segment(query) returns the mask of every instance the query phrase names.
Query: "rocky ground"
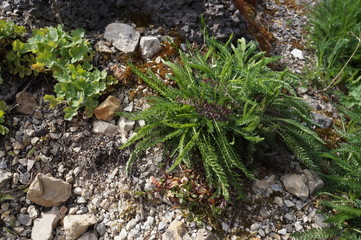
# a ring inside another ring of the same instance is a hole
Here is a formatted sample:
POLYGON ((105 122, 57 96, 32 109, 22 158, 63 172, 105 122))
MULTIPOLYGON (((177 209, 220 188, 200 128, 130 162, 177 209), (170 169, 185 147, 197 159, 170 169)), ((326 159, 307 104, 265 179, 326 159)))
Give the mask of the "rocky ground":
MULTIPOLYGON (((154 67, 162 77, 165 70, 159 60, 166 57, 177 58, 166 40, 181 41, 180 47, 186 50, 181 34, 191 40, 200 40, 199 13, 204 12, 212 33, 221 39, 233 32, 238 36, 253 36, 245 31, 244 19, 231 1, 175 1, 174 8, 166 2, 141 1, 127 5, 127 1, 104 1, 104 5, 91 1, 77 6, 78 12, 72 8, 81 1, 62 3, 51 1, 54 11, 60 14, 39 14, 47 1, 2 1, 2 17, 9 17, 32 26, 57 21, 94 29, 99 26, 98 31, 91 32, 92 41, 96 46, 98 64, 112 73, 123 84, 105 95, 93 118, 89 119, 78 117, 69 122, 63 120, 62 105, 51 110, 41 97, 52 92, 52 83, 46 79, 35 80, 29 84, 25 83, 16 90, 14 100, 9 100, 12 111, 8 114, 7 123, 11 131, 0 143, 0 184, 5 192, 13 196, 14 200, 1 202, 0 239, 143 239, 162 239, 166 240, 181 239, 291 239, 290 234, 300 230, 324 226, 322 215, 317 212, 318 200, 311 194, 324 183, 315 174, 301 166, 293 157, 286 153, 279 156, 270 154, 268 163, 261 167, 258 174, 259 180, 249 184, 248 202, 241 202, 228 205, 224 214, 214 221, 207 218, 190 218, 186 210, 177 209, 166 195, 150 193, 154 187, 151 180, 163 177, 163 170, 157 166, 169 164, 161 155, 161 146, 149 150, 137 163, 131 177, 125 174, 125 164, 130 151, 117 149, 134 133, 135 127, 143 125, 144 121, 133 122, 113 114, 117 111, 140 111, 148 106, 142 97, 152 91, 128 76, 125 59, 135 59, 144 67, 154 67), (151 13, 160 10, 158 15, 147 18, 153 24, 142 24, 129 17, 125 19, 126 12, 140 7, 140 3, 145 4, 143 10, 151 13), (100 7, 100 14, 92 15, 94 6, 100 7), (115 9, 122 9, 124 15, 117 15, 115 9), (90 15, 99 18, 88 22, 90 15), (79 22, 70 22, 76 15, 79 22), (181 25, 175 35, 175 25, 181 25), (119 39, 119 33, 125 37, 119 39), (274 166, 268 169, 267 164, 274 166)), ((307 24, 304 2, 297 2, 266 0, 258 9, 257 17, 268 24, 267 28, 275 37, 271 53, 284 56, 280 63, 299 73, 312 57, 306 46, 303 27, 307 24)), ((307 89, 299 88, 299 94, 317 110, 334 113, 333 106, 318 99, 307 89)), ((314 113, 316 121, 326 127, 332 123, 332 119, 319 113, 314 113)))

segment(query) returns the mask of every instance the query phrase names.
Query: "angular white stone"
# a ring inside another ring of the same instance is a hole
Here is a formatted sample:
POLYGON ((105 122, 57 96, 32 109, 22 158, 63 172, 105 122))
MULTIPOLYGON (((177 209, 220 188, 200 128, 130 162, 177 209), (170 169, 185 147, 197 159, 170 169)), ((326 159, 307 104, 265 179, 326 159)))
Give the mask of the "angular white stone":
POLYGON ((133 52, 134 52, 139 43, 140 33, 135 30, 132 26, 126 24, 120 23, 112 23, 107 26, 104 34, 104 38, 108 41, 112 43, 114 47, 115 47, 119 50, 126 53, 133 52))
POLYGON ((151 58, 159 52, 161 48, 161 44, 157 37, 151 36, 145 36, 140 38, 140 48, 142 57, 146 59, 149 58, 151 58))
POLYGON ((64 223, 64 227, 66 238, 66 239, 73 240, 77 239, 86 231, 88 227, 97 223, 97 220, 94 214, 85 214, 81 215, 66 215, 63 221, 64 223))

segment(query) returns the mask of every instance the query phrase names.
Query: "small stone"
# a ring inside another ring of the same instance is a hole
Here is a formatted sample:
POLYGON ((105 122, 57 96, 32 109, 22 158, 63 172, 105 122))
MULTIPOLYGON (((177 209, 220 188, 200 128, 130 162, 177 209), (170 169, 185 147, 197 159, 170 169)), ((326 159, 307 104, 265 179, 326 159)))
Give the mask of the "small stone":
POLYGON ((30 221, 31 221, 29 214, 18 214, 17 219, 17 220, 21 225, 25 225, 30 221))
POLYGON ((121 117, 119 120, 118 124, 120 131, 121 134, 125 134, 125 135, 129 134, 127 133, 132 130, 135 124, 135 121, 131 121, 126 119, 127 118, 121 117))
POLYGON ((96 226, 96 230, 99 235, 102 236, 106 233, 106 227, 104 223, 100 223, 96 226))
POLYGON ((140 46, 141 54, 144 59, 149 59, 156 55, 160 50, 161 48, 161 44, 157 37, 151 36, 142 36, 140 40, 140 46))
POLYGON ((97 52, 104 53, 111 53, 109 54, 113 53, 113 52, 110 47, 111 46, 110 44, 106 42, 101 40, 102 41, 97 42, 95 45, 95 49, 97 52))
POLYGON ((37 218, 38 214, 38 212, 34 205, 30 205, 27 210, 27 214, 28 213, 30 218, 33 219, 37 218))
POLYGON ((284 205, 283 200, 281 197, 275 196, 277 197, 275 197, 273 202, 275 203, 280 207, 282 207, 284 205))
POLYGON ((37 102, 34 96, 28 92, 22 91, 17 94, 16 95, 16 105, 17 103, 15 110, 21 114, 29 115, 33 114, 36 108, 37 104, 37 102))
POLYGON ((262 237, 266 237, 264 236, 266 235, 264 230, 261 228, 258 230, 258 234, 262 237))
POLYGON ((292 194, 298 197, 303 201, 307 199, 309 195, 309 189, 306 184, 307 179, 304 175, 296 174, 287 174, 283 176, 282 175, 281 179, 287 191, 292 194))
POLYGON ((80 238, 77 239, 80 240, 98 240, 98 239, 95 233, 93 232, 88 232, 84 233, 80 238))
POLYGON ((221 224, 223 231, 227 232, 231 232, 231 230, 228 224, 224 222, 221 223, 221 224))
POLYGON ((324 185, 324 183, 315 172, 306 169, 302 171, 305 175, 308 181, 307 182, 309 189, 311 195, 315 190, 322 188, 324 185))
POLYGON ((60 219, 60 215, 58 209, 54 206, 51 211, 43 213, 41 213, 41 217, 36 219, 35 219, 31 234, 31 239, 36 240, 48 240, 53 239, 53 235, 52 234, 53 230, 58 223, 60 219))
POLYGON ((108 96, 105 101, 102 102, 94 111, 94 113, 97 119, 107 121, 111 121, 114 117, 116 112, 120 110, 121 103, 116 97, 112 96, 108 96))
POLYGON ((139 221, 135 218, 136 219, 131 219, 127 224, 125 229, 128 231, 133 228, 135 227, 135 226, 138 222, 139 221))
POLYGON ((27 198, 31 201, 42 206, 49 207, 58 205, 66 201, 70 197, 71 191, 71 185, 59 179, 39 173, 32 182, 30 186, 27 194, 27 198))
POLYGON ((280 230, 276 233, 283 235, 285 235, 287 232, 288 231, 284 228, 280 230))
POLYGON ((283 191, 282 187, 277 184, 272 184, 271 187, 272 190, 278 192, 282 192, 283 191))
POLYGON ((5 12, 12 12, 12 8, 9 2, 5 1, 4 0, 1 4, 1 9, 5 12))
POLYGON ((114 47, 115 47, 119 50, 126 53, 133 52, 134 52, 139 43, 140 33, 135 30, 132 26, 126 24, 120 23, 112 23, 107 26, 104 34, 104 38, 108 41, 112 43, 114 47))
POLYGON ((255 223, 250 226, 250 230, 253 232, 258 231, 259 227, 260 229, 260 224, 259 223, 255 223))
POLYGON ((24 185, 28 184, 29 180, 30 180, 31 174, 28 172, 24 172, 26 173, 20 173, 19 179, 20 183, 24 185))
POLYGON ((118 129, 116 125, 104 121, 98 120, 96 121, 94 121, 93 124, 92 132, 96 134, 110 136, 110 137, 115 135, 118 131, 118 129))
POLYGON ((165 229, 167 225, 167 223, 163 221, 161 221, 158 225, 158 230, 161 231, 165 229))
POLYGON ((330 226, 330 224, 328 223, 324 223, 325 218, 322 214, 316 213, 318 214, 315 214, 314 218, 314 222, 317 228, 325 228, 330 226))
POLYGON ((123 109, 123 111, 128 112, 132 112, 133 111, 134 103, 135 102, 130 102, 130 104, 126 107, 123 109))
POLYGON ((191 240, 191 238, 186 231, 185 225, 183 222, 176 220, 174 220, 169 226, 164 234, 162 234, 162 240, 191 240))
POLYGON ((313 119, 316 124, 318 124, 321 128, 325 129, 331 127, 331 126, 333 122, 333 118, 326 116, 326 115, 315 112, 312 111, 313 119))
POLYGON ((69 239, 73 240, 78 238, 86 231, 88 227, 97 223, 97 220, 94 214, 84 214, 82 215, 69 215, 65 216, 63 221, 64 223, 64 227, 66 238, 69 239))
POLYGON ((12 176, 13 175, 9 172, 3 169, 0 169, 0 187, 3 187, 6 183, 12 176))
POLYGON ((265 190, 273 184, 274 184, 276 175, 272 175, 270 176, 264 180, 256 180, 254 184, 255 187, 261 190, 265 190))
POLYGON ((297 231, 297 232, 302 230, 303 228, 302 224, 301 223, 297 221, 297 222, 294 223, 295 230, 297 231))
POLYGON ((288 207, 293 207, 295 205, 292 201, 288 200, 284 200, 285 205, 288 207))
POLYGON ((120 233, 118 237, 117 235, 114 240, 125 240, 127 237, 128 233, 125 228, 123 228, 120 233))
POLYGON ((303 52, 299 49, 296 48, 292 50, 291 53, 294 57, 300 59, 304 59, 303 52))

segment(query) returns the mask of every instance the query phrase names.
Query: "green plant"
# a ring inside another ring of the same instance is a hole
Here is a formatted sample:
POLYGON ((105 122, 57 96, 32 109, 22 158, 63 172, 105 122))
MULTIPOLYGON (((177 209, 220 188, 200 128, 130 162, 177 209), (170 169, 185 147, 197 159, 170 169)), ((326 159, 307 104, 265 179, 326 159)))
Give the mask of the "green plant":
POLYGON ((226 203, 220 199, 214 196, 214 190, 209 187, 204 181, 203 177, 192 170, 182 167, 180 173, 180 177, 176 177, 166 173, 163 177, 158 180, 152 176, 151 179, 154 189, 148 192, 153 195, 159 192, 164 196, 171 201, 175 208, 188 209, 196 218, 203 219, 206 217, 211 218, 221 214, 226 207, 226 203))
POLYGON ((332 77, 336 76, 352 55, 352 58, 344 72, 343 76, 352 75, 356 68, 360 68, 361 54, 361 50, 359 47, 353 55, 354 50, 357 48, 358 40, 353 34, 358 36, 361 32, 361 1, 346 0, 342 1, 336 0, 322 0, 315 6, 311 12, 310 19, 311 26, 310 33, 311 46, 313 46, 316 52, 319 68, 323 72, 332 77))
POLYGON ((91 116, 98 103, 97 99, 100 95, 102 91, 106 90, 107 86, 114 84, 115 80, 107 75, 106 71, 101 71, 97 69, 89 63, 93 56, 93 51, 88 40, 84 38, 84 30, 80 29, 73 30, 70 34, 64 31, 60 25, 57 27, 50 27, 33 30, 33 35, 25 43, 18 39, 12 43, 13 49, 7 55, 9 69, 12 74, 19 74, 20 78, 33 73, 46 72, 50 72, 57 82, 54 88, 56 96, 48 95, 44 97, 46 101, 50 102, 50 106, 53 107, 57 104, 66 102, 67 106, 64 110, 66 120, 71 120, 78 112, 79 108, 84 107, 87 115, 91 116))
POLYGON ((324 195, 327 199, 321 202, 326 207, 332 210, 333 214, 324 221, 331 224, 331 226, 323 229, 314 229, 304 232, 300 232, 292 235, 299 239, 323 239, 335 236, 339 236, 340 238, 345 240, 361 238, 361 130, 361 118, 360 112, 355 112, 342 108, 342 111, 347 113, 351 120, 338 131, 347 142, 340 143, 340 147, 334 150, 330 153, 324 153, 323 156, 332 160, 334 166, 332 175, 326 177, 329 183, 329 191, 336 191, 335 194, 325 192, 320 194, 324 195))
POLYGON ((0 100, 0 134, 5 135, 8 131, 8 130, 5 126, 1 125, 4 123, 4 117, 6 109, 6 105, 4 101, 0 100))
POLYGON ((252 179, 253 175, 246 166, 250 164, 256 151, 271 145, 276 141, 281 140, 300 160, 313 169, 317 169, 318 152, 322 147, 322 140, 308 127, 313 125, 307 103, 296 97, 290 84, 297 79, 287 71, 279 72, 272 71, 267 65, 279 58, 266 58, 264 52, 257 52, 255 42, 248 43, 243 39, 238 40, 238 46, 230 45, 231 39, 224 45, 206 36, 207 50, 203 51, 195 50, 189 53, 180 52, 181 64, 165 62, 174 73, 169 77, 178 85, 174 87, 164 84, 158 76, 150 71, 146 75, 132 65, 134 72, 160 95, 147 98, 151 107, 145 111, 132 114, 123 114, 135 120, 144 119, 147 125, 138 129, 138 133, 120 148, 124 148, 137 143, 127 162, 127 171, 130 172, 132 166, 138 155, 148 148, 160 143, 164 143, 164 147, 171 157, 175 157, 174 162, 168 171, 173 171, 180 163, 185 164, 188 168, 197 167, 203 168, 210 184, 217 187, 220 193, 229 201, 229 188, 235 189, 238 196, 242 196, 242 184, 240 178, 242 174, 252 179))
MULTIPOLYGON (((14 22, 1 19, 0 22, 0 50, 1 56, 6 56, 7 52, 9 51, 8 46, 11 46, 12 42, 17 38, 21 37, 25 34, 26 30, 25 27, 14 24, 14 22)), ((3 81, 1 74, 0 76, 0 85, 3 81)), ((4 59, 1 59, 1 65, 3 65, 4 63, 3 64, 4 59)), ((1 70, 1 66, 0 67, 0 72, 1 70)))

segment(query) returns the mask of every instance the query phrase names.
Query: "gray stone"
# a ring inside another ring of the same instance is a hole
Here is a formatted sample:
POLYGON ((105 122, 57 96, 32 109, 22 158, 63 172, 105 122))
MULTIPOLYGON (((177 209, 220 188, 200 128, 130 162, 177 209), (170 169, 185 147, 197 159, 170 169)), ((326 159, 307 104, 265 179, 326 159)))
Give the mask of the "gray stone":
POLYGON ((3 169, 0 169, 0 187, 4 186, 9 179, 11 178, 12 174, 9 172, 3 169))
POLYGON ((37 104, 37 102, 34 96, 27 92, 23 91, 16 94, 16 106, 15 110, 19 113, 22 114, 29 115, 33 114, 36 108, 37 104))
POLYGON ((308 180, 307 183, 310 193, 311 194, 316 190, 322 188, 324 185, 324 183, 315 172, 305 169, 303 172, 308 180))
POLYGON ((98 240, 98 239, 95 233, 93 232, 88 232, 84 233, 80 238, 77 239, 80 240, 98 240))
POLYGON ((320 126, 320 127, 326 129, 324 128, 329 128, 332 124, 333 123, 333 119, 327 116, 316 112, 312 112, 314 122, 320 126))
POLYGON ((119 50, 126 53, 133 52, 134 52, 138 44, 140 36, 140 33, 135 30, 132 26, 126 24, 120 23, 112 23, 107 26, 104 34, 104 38, 108 41, 112 43, 114 47, 115 47, 119 50))
POLYGON ((30 186, 27 194, 27 198, 31 201, 42 206, 49 207, 58 205, 66 201, 70 197, 71 191, 71 184, 67 183, 62 180, 58 179, 39 173, 32 182, 30 186))
POLYGON ((95 45, 95 49, 97 52, 104 53, 111 53, 109 54, 113 53, 113 52, 110 47, 112 45, 106 42, 101 40, 102 41, 97 42, 95 45))
POLYGON ((169 226, 167 230, 163 235, 162 233, 162 240, 191 240, 191 238, 186 231, 185 224, 182 222, 177 220, 173 220, 171 224, 169 226))
POLYGON ((5 12, 11 12, 12 10, 12 8, 9 2, 5 1, 4 0, 1 4, 1 9, 5 12))
POLYGON ((275 183, 275 175, 272 175, 263 180, 256 180, 254 184, 255 187, 261 190, 265 190, 273 184, 275 183))
POLYGON ((157 37, 151 36, 145 36, 140 38, 140 48, 142 57, 146 59, 149 59, 156 55, 160 50, 161 48, 161 44, 157 37))
POLYGON ((272 190, 278 192, 282 192, 283 190, 281 186, 277 184, 272 184, 271 187, 272 190))
POLYGON ((308 198, 309 194, 309 189, 306 184, 307 180, 306 176, 299 174, 287 174, 283 176, 282 175, 281 179, 287 191, 292 194, 298 197, 302 200, 306 200, 308 198))
POLYGON ((284 200, 285 205, 288 207, 293 207, 295 205, 292 201, 288 200, 284 200))
POLYGON ((97 120, 93 122, 93 125, 92 132, 96 134, 110 136, 114 136, 118 131, 118 127, 115 125, 104 121, 98 120, 97 120))
POLYGON ((323 228, 328 227, 331 225, 327 223, 324 223, 325 218, 322 214, 316 213, 318 214, 315 214, 314 218, 314 222, 317 228, 323 228))
POLYGON ((99 235, 102 236, 106 233, 106 227, 104 223, 100 223, 96 226, 96 230, 99 235))
POLYGON ((36 219, 35 219, 31 234, 31 239, 34 240, 48 240, 53 239, 53 235, 52 234, 53 230, 56 226, 58 223, 60 219, 60 215, 59 210, 55 207, 53 207, 51 211, 43 213, 41 213, 41 217, 36 219))
POLYGON ((20 213, 19 215, 18 213, 17 220, 21 225, 25 225, 31 220, 29 214, 24 214, 20 213))
POLYGON ((82 215, 69 215, 65 216, 63 221, 64 223, 64 227, 66 238, 70 240, 77 239, 86 231, 88 227, 97 223, 97 220, 94 214, 84 214, 82 215))

